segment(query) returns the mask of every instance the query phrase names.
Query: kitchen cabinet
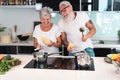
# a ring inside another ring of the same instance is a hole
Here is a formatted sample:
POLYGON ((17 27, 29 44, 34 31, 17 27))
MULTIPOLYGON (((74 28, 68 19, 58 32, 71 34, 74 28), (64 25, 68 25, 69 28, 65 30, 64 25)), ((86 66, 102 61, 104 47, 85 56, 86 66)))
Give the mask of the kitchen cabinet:
POLYGON ((120 0, 113 0, 113 11, 120 11, 120 0))
POLYGON ((12 43, 13 42, 9 43, 0 43, 0 54, 19 54, 28 53, 29 54, 30 52, 30 55, 33 51, 34 50, 33 43, 32 41, 26 41, 24 42, 23 40, 22 42, 12 43))
POLYGON ((3 5, 1 6, 0 7, 1 8, 24 8, 29 9, 30 8, 31 9, 35 9, 35 5, 3 5))
POLYGON ((0 54, 16 54, 17 50, 16 51, 16 46, 0 46, 0 54))
POLYGON ((81 0, 81 11, 111 11, 112 5, 112 0, 81 0))
POLYGON ((97 0, 81 0, 80 4, 81 6, 81 11, 97 11, 99 6, 98 7, 99 1, 97 0))
MULTIPOLYGON (((73 6, 73 9, 76 11, 120 11, 120 1, 118 0, 76 0, 72 2, 71 1, 71 0, 70 1, 73 6)), ((20 5, 14 4, 15 5, 10 5, 7 3, 0 2, 1 5, 0 8, 34 8, 35 9, 36 2, 37 3, 42 3, 42 6, 48 6, 52 7, 54 11, 58 11, 59 10, 58 6, 58 2, 59 2, 61 1, 56 2, 58 1, 55 1, 53 2, 57 4, 55 5, 49 1, 48 0, 44 1, 46 0, 39 1, 37 0, 35 3, 34 0, 31 0, 34 2, 29 4, 26 2, 23 4, 18 4, 20 5)))
POLYGON ((98 57, 98 56, 101 57, 106 57, 108 53, 109 55, 111 52, 111 48, 94 48, 95 56, 98 57))
POLYGON ((31 54, 33 52, 34 48, 33 46, 0 46, 0 54, 31 54))
POLYGON ((35 5, 36 1, 34 0, 0 0, 0 5, 35 5))
POLYGON ((80 2, 81 8, 80 6, 81 10, 82 11, 120 11, 120 0, 80 0, 80 2))
MULTIPOLYGON (((32 54, 32 53, 34 50, 33 41, 19 41, 21 42, 13 43, 0 43, 0 54, 32 54)), ((63 48, 65 47, 61 47, 60 46, 59 51, 62 52, 61 54, 62 55, 67 55, 67 53, 63 54, 62 54, 63 52, 64 53, 63 49, 64 50, 63 48)), ((66 50, 66 49, 65 48, 65 50, 66 50)))
POLYGON ((18 54, 23 54, 27 53, 28 54, 32 54, 33 50, 34 52, 34 47, 32 46, 18 46, 18 54))

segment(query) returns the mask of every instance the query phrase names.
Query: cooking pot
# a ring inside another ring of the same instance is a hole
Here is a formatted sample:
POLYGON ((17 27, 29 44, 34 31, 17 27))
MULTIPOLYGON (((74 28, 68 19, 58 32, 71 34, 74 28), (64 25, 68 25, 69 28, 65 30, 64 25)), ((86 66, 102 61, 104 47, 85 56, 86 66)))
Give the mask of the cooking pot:
POLYGON ((77 64, 78 68, 79 66, 82 67, 89 67, 91 63, 91 56, 85 51, 79 51, 81 52, 77 52, 75 56, 75 57, 77 64))
POLYGON ((62 52, 50 53, 49 54, 46 52, 40 51, 37 51, 33 52, 33 57, 37 64, 37 66, 39 66, 41 68, 43 68, 44 65, 44 68, 45 68, 44 64, 45 66, 46 64, 46 68, 48 63, 47 62, 48 56, 55 54, 60 54, 62 52), (41 67, 41 66, 42 66, 43 67, 41 67))

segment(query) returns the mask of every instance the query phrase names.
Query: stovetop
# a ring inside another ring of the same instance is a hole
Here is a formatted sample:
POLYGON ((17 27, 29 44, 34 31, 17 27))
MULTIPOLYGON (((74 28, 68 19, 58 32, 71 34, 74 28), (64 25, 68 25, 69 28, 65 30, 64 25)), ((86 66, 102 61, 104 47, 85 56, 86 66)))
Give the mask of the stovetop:
POLYGON ((59 58, 51 57, 47 59, 47 62, 38 63, 36 60, 32 59, 29 63, 24 66, 24 68, 37 69, 52 69, 57 70, 55 69, 59 70, 57 69, 64 70, 79 70, 94 71, 95 70, 94 63, 94 61, 92 57, 91 59, 91 63, 88 67, 88 65, 84 66, 84 67, 77 64, 76 65, 75 58, 59 58))

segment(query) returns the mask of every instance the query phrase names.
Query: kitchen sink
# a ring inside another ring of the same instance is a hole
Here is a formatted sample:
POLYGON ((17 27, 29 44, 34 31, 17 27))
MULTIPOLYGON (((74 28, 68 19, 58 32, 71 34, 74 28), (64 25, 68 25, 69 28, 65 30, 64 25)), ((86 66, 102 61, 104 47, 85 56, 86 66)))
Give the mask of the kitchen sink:
POLYGON ((76 66, 75 59, 76 58, 65 58, 55 57, 57 58, 53 57, 49 57, 47 60, 47 63, 41 63, 39 64, 35 61, 37 60, 32 59, 29 63, 24 66, 24 68, 37 69, 47 69, 62 70, 84 70, 88 71, 86 70, 93 71, 95 70, 94 64, 94 61, 92 57, 91 60, 91 64, 88 66, 83 67, 79 66, 76 66), (54 61, 53 60, 51 64, 51 62, 52 58, 54 61))

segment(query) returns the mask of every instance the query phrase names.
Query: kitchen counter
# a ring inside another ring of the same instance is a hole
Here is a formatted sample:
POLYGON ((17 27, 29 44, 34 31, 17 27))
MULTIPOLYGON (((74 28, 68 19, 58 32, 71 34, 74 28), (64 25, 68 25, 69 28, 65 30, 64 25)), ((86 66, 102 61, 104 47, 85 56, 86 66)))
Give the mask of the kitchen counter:
POLYGON ((1 46, 33 46, 34 44, 32 40, 28 41, 21 41, 8 43, 0 43, 1 46))
POLYGON ((109 64, 105 62, 104 61, 104 57, 94 57, 95 71, 90 71, 80 70, 82 71, 78 70, 79 71, 73 70, 62 70, 46 69, 30 69, 22 68, 34 57, 31 55, 22 55, 18 54, 20 55, 10 55, 16 58, 18 58, 22 61, 21 65, 16 66, 14 67, 10 70, 4 75, 0 75, 0 80, 120 80, 120 75, 116 74, 115 72, 116 68, 111 64, 109 64))
MULTIPOLYGON (((116 41, 104 41, 104 44, 99 43, 99 40, 95 41, 93 41, 94 47, 97 48, 120 48, 120 42, 116 41)), ((34 44, 32 40, 28 41, 19 41, 15 43, 10 42, 12 43, 0 43, 1 46, 33 46, 34 44)))
POLYGON ((120 48, 120 42, 117 40, 105 40, 101 42, 101 40, 96 40, 98 41, 92 41, 94 45, 95 48, 120 48))

